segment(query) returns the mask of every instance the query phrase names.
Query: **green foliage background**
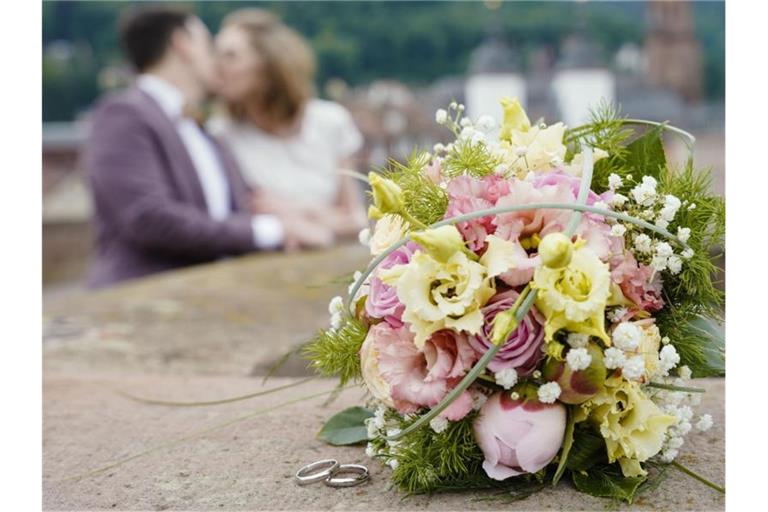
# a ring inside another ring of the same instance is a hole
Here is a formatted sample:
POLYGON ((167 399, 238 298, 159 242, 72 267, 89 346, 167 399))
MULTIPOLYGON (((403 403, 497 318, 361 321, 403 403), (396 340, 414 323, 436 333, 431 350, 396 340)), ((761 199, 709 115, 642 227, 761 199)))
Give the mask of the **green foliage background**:
MULTIPOLYGON (((206 2, 185 2, 196 11, 213 31, 218 29, 221 19, 230 11, 251 5, 267 8, 275 12, 310 40, 319 58, 318 85, 322 86, 329 78, 341 78, 353 86, 386 76, 413 85, 430 83, 447 75, 462 75, 466 71, 470 53, 480 42, 490 19, 498 21, 525 57, 534 48, 544 45, 555 47, 582 22, 608 57, 625 41, 642 42, 646 29, 646 2, 504 2, 498 10, 490 10, 481 2, 402 2, 398 1, 318 2, 206 2)), ((120 12, 134 2, 100 2, 46 1, 43 6, 43 44, 65 39, 75 46, 71 62, 63 63, 49 57, 43 57, 43 109, 45 121, 68 120, 87 107, 100 92, 97 73, 101 68, 121 62, 115 27, 120 12)), ((704 49, 705 93, 709 99, 722 99, 724 91, 724 4, 720 2, 696 2, 694 6, 696 29, 704 49)))

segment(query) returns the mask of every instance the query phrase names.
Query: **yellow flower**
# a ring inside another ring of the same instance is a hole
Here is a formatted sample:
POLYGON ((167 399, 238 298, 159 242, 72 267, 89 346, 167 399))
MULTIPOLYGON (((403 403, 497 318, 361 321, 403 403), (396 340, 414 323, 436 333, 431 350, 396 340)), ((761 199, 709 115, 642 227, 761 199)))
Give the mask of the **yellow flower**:
POLYGON ((545 331, 545 339, 548 343, 559 329, 565 329, 573 333, 583 333, 601 338, 609 346, 611 341, 604 329, 605 307, 610 294, 610 277, 608 265, 602 262, 591 250, 582 246, 574 251, 570 262, 566 267, 554 269, 543 265, 537 268, 532 283, 533 288, 538 290, 536 306, 546 316, 545 331))
POLYGON ((430 240, 430 251, 418 250, 408 264, 396 266, 380 272, 379 277, 386 283, 396 287, 398 298, 405 307, 402 320, 407 322, 415 336, 414 342, 420 350, 432 333, 446 328, 476 334, 482 329, 484 319, 481 309, 495 292, 493 278, 511 268, 512 243, 493 236, 487 237, 488 247, 480 261, 475 261, 470 252, 458 247, 450 255, 448 250, 455 242, 458 231, 454 226, 447 226, 448 230, 441 228, 424 232, 419 236, 430 240))
POLYGON ((677 420, 674 416, 664 414, 653 401, 643 393, 638 383, 625 380, 619 377, 607 379, 605 388, 597 395, 583 406, 577 416, 577 421, 584 420, 584 413, 599 429, 605 440, 610 463, 618 461, 626 478, 647 474, 640 463, 654 456, 661 450, 667 429, 676 424, 677 420))
POLYGON ((404 237, 407 231, 407 223, 404 223, 400 216, 388 214, 384 216, 376 222, 370 242, 370 251, 373 256, 377 256, 392 245, 404 237))
POLYGON ((503 110, 503 118, 499 136, 500 140, 506 140, 512 143, 512 135, 513 131, 521 132, 530 129, 530 122, 528 117, 517 98, 513 99, 506 97, 501 99, 501 103, 503 110))
POLYGON ((463 239, 458 230, 453 225, 448 225, 411 233, 411 239, 422 247, 431 257, 440 262, 446 262, 457 252, 465 252, 470 259, 476 259, 475 255, 467 249, 463 239))
MULTIPOLYGON (((574 176, 581 176, 583 169, 583 153, 581 152, 575 154, 569 163, 562 167, 566 172, 574 176)), ((610 155, 607 152, 599 148, 593 148, 593 163, 610 155)))
POLYGON ((404 207, 401 188, 394 181, 381 177, 378 173, 372 172, 368 175, 369 182, 372 190, 373 203, 369 208, 369 217, 376 220, 389 213, 401 213, 404 207))
POLYGON ((394 403, 391 396, 391 387, 382 376, 380 370, 378 362, 379 356, 379 352, 375 345, 375 338, 378 336, 382 337, 391 336, 394 331, 388 328, 385 323, 372 326, 360 350, 361 368, 362 377, 369 390, 374 397, 390 407, 394 407, 394 403))
POLYGON ((541 257, 543 265, 555 269, 563 268, 570 263, 573 253, 573 244, 569 238, 562 233, 550 233, 541 240, 538 246, 538 252, 541 257))

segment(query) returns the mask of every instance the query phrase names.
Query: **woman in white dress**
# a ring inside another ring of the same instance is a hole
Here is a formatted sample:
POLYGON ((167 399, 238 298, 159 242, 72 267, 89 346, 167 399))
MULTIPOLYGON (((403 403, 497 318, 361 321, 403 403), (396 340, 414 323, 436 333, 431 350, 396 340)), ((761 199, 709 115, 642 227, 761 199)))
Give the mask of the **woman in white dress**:
POLYGON ((258 190, 255 209, 298 213, 311 220, 311 229, 327 230, 330 236, 345 237, 356 233, 367 224, 359 184, 338 171, 354 169, 354 156, 362 146, 363 140, 348 111, 339 104, 313 98, 314 54, 303 38, 268 12, 257 9, 241 9, 227 16, 216 39, 216 48, 220 77, 219 94, 226 103, 228 116, 211 121, 211 130, 229 146, 238 161, 245 179, 258 190))

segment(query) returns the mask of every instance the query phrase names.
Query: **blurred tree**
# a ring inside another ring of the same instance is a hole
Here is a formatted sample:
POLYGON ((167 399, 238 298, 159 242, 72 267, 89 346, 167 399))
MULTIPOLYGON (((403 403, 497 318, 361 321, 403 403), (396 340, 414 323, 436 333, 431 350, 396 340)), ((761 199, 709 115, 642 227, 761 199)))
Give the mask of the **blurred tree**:
MULTIPOLYGON (((524 55, 542 45, 557 48, 561 40, 580 26, 590 31, 608 57, 627 41, 641 42, 645 29, 645 2, 582 3, 572 2, 506 2, 493 11, 480 2, 261 2, 186 2, 215 32, 226 13, 243 7, 254 6, 270 9, 310 40, 319 57, 318 90, 330 79, 339 78, 354 86, 379 78, 391 78, 413 85, 429 83, 445 75, 462 75, 466 70, 469 53, 480 43, 489 20, 498 20, 524 55)), ((120 13, 133 2, 96 2, 46 1, 43 6, 43 116, 46 121, 71 119, 90 104, 100 91, 97 78, 100 69, 121 62, 115 26, 120 13), (67 41, 74 51, 66 65, 55 56, 57 41, 67 41)), ((724 91, 724 7, 722 2, 697 2, 694 7, 698 33, 704 47, 705 91, 708 98, 722 99, 724 91)))

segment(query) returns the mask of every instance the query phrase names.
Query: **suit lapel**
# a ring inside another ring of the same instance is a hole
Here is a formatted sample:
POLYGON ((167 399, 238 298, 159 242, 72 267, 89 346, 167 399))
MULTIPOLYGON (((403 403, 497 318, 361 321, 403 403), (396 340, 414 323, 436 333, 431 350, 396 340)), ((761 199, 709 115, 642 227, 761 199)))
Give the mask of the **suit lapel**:
POLYGON ((138 96, 148 122, 153 126, 160 140, 162 148, 166 153, 169 172, 169 176, 176 185, 181 198, 192 203, 200 209, 207 212, 207 205, 198 174, 190 155, 179 135, 175 125, 151 96, 136 88, 135 92, 138 96))

